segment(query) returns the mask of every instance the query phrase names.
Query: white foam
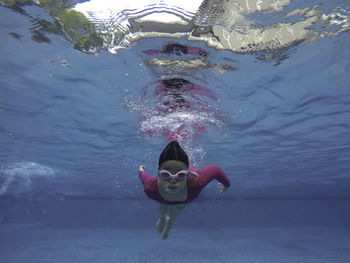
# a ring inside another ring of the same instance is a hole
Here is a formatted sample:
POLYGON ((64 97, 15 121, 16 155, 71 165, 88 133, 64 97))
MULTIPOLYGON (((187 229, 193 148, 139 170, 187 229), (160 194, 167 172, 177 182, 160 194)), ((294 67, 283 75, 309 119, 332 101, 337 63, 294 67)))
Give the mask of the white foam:
POLYGON ((31 189, 33 179, 39 177, 53 177, 55 174, 55 170, 47 166, 42 165, 37 163, 24 161, 12 164, 11 164, 3 168, 0 176, 2 183, 0 186, 0 196, 8 192, 16 194, 27 192, 31 189))

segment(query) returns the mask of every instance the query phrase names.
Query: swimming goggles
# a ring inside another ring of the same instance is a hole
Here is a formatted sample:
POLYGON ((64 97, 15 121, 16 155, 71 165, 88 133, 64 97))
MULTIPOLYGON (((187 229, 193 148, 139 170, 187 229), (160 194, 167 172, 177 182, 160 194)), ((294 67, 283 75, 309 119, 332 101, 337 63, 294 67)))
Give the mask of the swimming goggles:
POLYGON ((188 174, 188 171, 186 170, 182 170, 176 173, 175 175, 166 170, 159 170, 158 173, 159 177, 164 180, 170 180, 171 178, 175 178, 177 180, 181 180, 179 181, 185 180, 188 174))

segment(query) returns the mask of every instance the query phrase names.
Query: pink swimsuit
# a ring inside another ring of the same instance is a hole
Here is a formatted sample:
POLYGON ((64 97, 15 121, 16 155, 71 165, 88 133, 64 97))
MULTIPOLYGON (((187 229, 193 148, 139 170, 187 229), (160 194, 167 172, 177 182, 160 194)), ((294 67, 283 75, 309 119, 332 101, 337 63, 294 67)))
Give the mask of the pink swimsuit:
POLYGON ((196 170, 190 167, 190 171, 194 171, 198 173, 198 177, 192 174, 190 174, 187 180, 187 188, 188 194, 186 200, 181 202, 172 202, 164 200, 161 196, 158 191, 158 176, 154 177, 143 171, 139 171, 139 176, 144 186, 144 191, 149 198, 164 204, 176 204, 187 203, 193 201, 199 194, 204 187, 211 181, 215 179, 221 183, 226 187, 230 187, 230 181, 222 170, 218 166, 212 165, 204 168, 200 170, 196 170))

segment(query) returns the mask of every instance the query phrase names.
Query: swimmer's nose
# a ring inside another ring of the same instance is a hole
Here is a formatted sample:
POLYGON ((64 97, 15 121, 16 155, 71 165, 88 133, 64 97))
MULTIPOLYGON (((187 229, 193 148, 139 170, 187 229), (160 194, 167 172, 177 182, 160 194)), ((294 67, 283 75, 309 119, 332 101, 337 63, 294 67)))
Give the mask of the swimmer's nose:
POLYGON ((172 178, 168 181, 172 184, 176 184, 177 182, 178 181, 174 178, 172 178))

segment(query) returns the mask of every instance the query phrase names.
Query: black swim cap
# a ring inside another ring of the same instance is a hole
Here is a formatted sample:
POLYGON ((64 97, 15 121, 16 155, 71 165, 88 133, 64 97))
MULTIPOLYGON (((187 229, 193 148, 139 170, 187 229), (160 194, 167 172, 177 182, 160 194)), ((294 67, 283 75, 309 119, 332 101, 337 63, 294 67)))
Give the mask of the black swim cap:
POLYGON ((170 160, 175 160, 180 161, 186 164, 187 168, 189 166, 189 162, 188 157, 184 150, 183 150, 180 145, 177 141, 173 141, 168 144, 160 155, 158 165, 160 167, 162 163, 163 163, 170 160))

